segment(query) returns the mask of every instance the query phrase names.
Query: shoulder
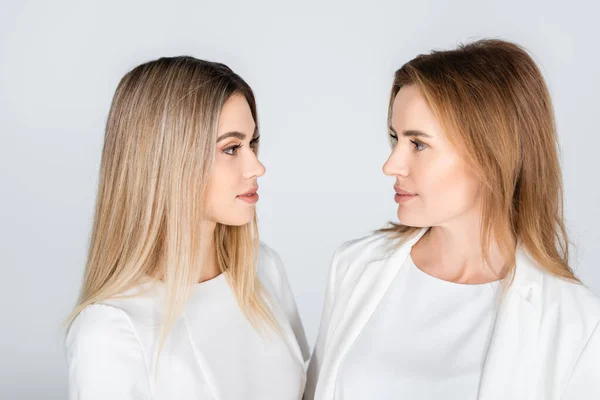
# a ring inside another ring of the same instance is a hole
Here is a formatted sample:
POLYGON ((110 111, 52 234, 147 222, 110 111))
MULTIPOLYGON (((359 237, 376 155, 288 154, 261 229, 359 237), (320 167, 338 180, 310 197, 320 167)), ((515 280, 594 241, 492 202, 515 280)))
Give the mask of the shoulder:
POLYGON ((372 234, 358 238, 346 241, 336 250, 334 255, 339 259, 360 257, 369 260, 377 260, 387 258, 391 256, 396 248, 397 241, 391 238, 390 234, 379 232, 374 232, 372 234))
POLYGON ((388 233, 376 232, 372 234, 344 242, 334 252, 331 262, 331 266, 330 277, 338 281, 352 270, 367 268, 370 266, 377 265, 377 261, 386 260, 393 257, 402 246, 397 239, 392 238, 388 233))
MULTIPOLYGON (((520 258, 521 276, 520 295, 537 309, 541 318, 540 325, 540 340, 547 339, 546 343, 551 347, 554 354, 564 360, 571 360, 565 363, 566 372, 572 369, 578 359, 586 353, 585 359, 591 358, 600 361, 600 352, 597 344, 600 339, 600 299, 588 288, 582 284, 553 275, 540 267, 530 258, 524 258, 521 253, 520 258)), ((595 361, 595 368, 600 367, 599 361, 595 361)))
POLYGON ((65 340, 65 345, 69 363, 76 363, 80 367, 93 366, 110 368, 123 361, 128 360, 145 365, 142 347, 131 320, 125 312, 118 308, 101 304, 93 304, 86 307, 75 319, 69 327, 65 340))
POLYGON ((542 273, 543 291, 542 295, 544 304, 549 308, 561 314, 564 321, 567 325, 577 322, 595 327, 600 321, 600 299, 587 287, 583 284, 564 279, 543 271, 542 273))
POLYGON ((128 290, 117 296, 102 301, 97 305, 104 305, 120 311, 130 319, 131 325, 139 329, 158 326, 160 323, 160 316, 162 312, 165 287, 162 282, 153 280, 147 280, 128 290))
POLYGON ((570 360, 565 366, 565 371, 570 378, 570 390, 578 388, 579 383, 584 384, 580 388, 589 388, 592 383, 596 389, 600 391, 600 386, 597 382, 597 372, 600 368, 600 299, 588 288, 582 284, 566 280, 544 272, 542 276, 543 298, 543 307, 542 312, 545 317, 542 323, 549 328, 551 337, 561 338, 553 342, 552 351, 558 355, 563 355, 563 360, 570 360))
POLYGON ((145 398, 150 398, 149 365, 137 335, 129 318, 123 310, 106 305, 94 304, 85 308, 75 319, 69 328, 65 340, 69 382, 70 397, 79 397, 89 399, 103 399, 107 398, 120 399, 126 393, 136 393, 145 398))
POLYGON ((133 334, 133 327, 129 318, 125 312, 118 308, 102 304, 92 304, 83 309, 77 316, 69 327, 66 338, 67 347, 75 345, 79 346, 94 347, 94 345, 110 345, 110 342, 119 334, 126 336, 133 334))
POLYGON ((516 269, 513 283, 521 295, 542 311, 546 317, 554 317, 567 327, 591 323, 595 325, 600 321, 600 299, 588 288, 584 284, 555 275, 545 269, 524 248, 518 248, 516 255, 516 269))
POLYGON ((544 316, 548 318, 555 318, 566 326, 584 322, 596 324, 600 319, 600 300, 591 290, 581 283, 557 276, 547 271, 523 248, 518 248, 516 255, 516 266, 514 278, 511 284, 517 293, 535 307, 542 311, 544 316))
POLYGON ((277 290, 287 283, 287 278, 282 260, 278 252, 263 242, 260 242, 257 266, 257 275, 262 284, 269 286, 273 286, 275 290, 277 290))
POLYGON ((258 259, 258 267, 264 269, 274 269, 272 268, 278 269, 279 267, 277 264, 281 263, 281 258, 278 253, 272 248, 265 243, 261 241, 259 246, 258 259))
POLYGON ((82 310, 73 321, 69 327, 65 339, 66 349, 83 350, 87 353, 88 349, 95 351, 104 348, 111 348, 116 346, 129 347, 135 350, 142 350, 145 336, 150 331, 156 330, 160 323, 160 298, 159 293, 161 289, 147 284, 141 284, 131 289, 126 291, 120 295, 89 305, 82 310))

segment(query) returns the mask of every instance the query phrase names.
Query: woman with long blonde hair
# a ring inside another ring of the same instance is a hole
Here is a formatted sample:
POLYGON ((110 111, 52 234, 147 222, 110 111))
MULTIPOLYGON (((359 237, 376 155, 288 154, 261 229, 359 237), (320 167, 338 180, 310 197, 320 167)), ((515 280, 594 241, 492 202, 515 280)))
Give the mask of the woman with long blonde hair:
POLYGON ((94 222, 83 284, 78 304, 68 320, 66 343, 69 372, 69 394, 71 400, 196 399, 300 399, 305 381, 304 367, 308 352, 302 325, 278 254, 259 241, 255 211, 259 178, 266 170, 258 160, 259 134, 254 94, 246 82, 225 65, 184 56, 157 59, 136 67, 123 77, 115 92, 107 123, 94 222))
POLYGON ((334 255, 317 343, 310 362, 305 400, 457 399, 506 400, 600 399, 600 302, 575 276, 569 264, 567 234, 563 217, 563 190, 555 125, 550 96, 541 72, 526 51, 517 45, 502 40, 482 40, 448 51, 437 51, 414 58, 396 72, 389 105, 388 130, 392 151, 382 171, 395 179, 394 194, 399 222, 370 236, 345 243, 334 255))

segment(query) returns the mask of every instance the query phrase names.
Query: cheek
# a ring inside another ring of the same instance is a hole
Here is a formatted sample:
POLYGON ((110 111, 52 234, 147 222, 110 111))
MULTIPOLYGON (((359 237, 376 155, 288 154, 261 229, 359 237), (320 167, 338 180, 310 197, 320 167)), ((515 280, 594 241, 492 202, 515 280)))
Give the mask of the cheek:
POLYGON ((479 183, 477 178, 468 167, 461 159, 452 159, 440 164, 436 174, 431 176, 429 188, 433 197, 427 196, 426 200, 443 214, 448 214, 448 216, 466 211, 475 205, 479 191, 479 183))
POLYGON ((412 209, 399 210, 400 214, 404 211, 403 218, 418 217, 420 226, 432 226, 453 218, 468 211, 477 205, 480 185, 478 179, 460 158, 444 158, 446 159, 431 160, 421 167, 414 170, 412 174, 416 184, 416 188, 420 195, 420 201, 416 203, 417 207, 412 209))
POLYGON ((212 185, 215 190, 215 196, 223 198, 225 196, 231 197, 231 196, 239 187, 239 181, 240 173, 237 164, 234 160, 225 159, 223 155, 217 155, 212 174, 212 185))
POLYGON ((244 184, 241 173, 235 163, 230 160, 225 159, 219 160, 217 158, 211 178, 211 184, 208 190, 206 214, 205 217, 210 220, 218 223, 230 226, 238 226, 246 224, 251 221, 254 216, 254 208, 235 197, 247 188, 244 184))

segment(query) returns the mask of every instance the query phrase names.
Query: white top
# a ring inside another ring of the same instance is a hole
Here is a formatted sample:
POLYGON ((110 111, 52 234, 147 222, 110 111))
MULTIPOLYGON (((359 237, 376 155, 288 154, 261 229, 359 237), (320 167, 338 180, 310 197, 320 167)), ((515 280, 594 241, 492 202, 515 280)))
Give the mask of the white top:
POLYGON ((69 399, 74 400, 140 400, 144 399, 211 400, 266 399, 297 400, 301 398, 305 382, 305 362, 308 357, 306 341, 295 304, 279 257, 265 245, 261 245, 258 266, 259 278, 273 300, 272 309, 282 328, 280 333, 257 331, 246 319, 224 274, 194 286, 189 301, 166 341, 156 368, 156 360, 160 330, 158 317, 164 285, 130 299, 117 299, 89 306, 76 318, 66 337, 67 356, 69 367, 69 399))
POLYGON ((409 255, 405 266, 397 276, 372 316, 342 362, 335 395, 335 400, 394 399, 458 399, 463 400, 476 399, 481 371, 492 330, 498 302, 499 282, 480 284, 460 284, 438 279, 420 270, 409 255))
MULTIPOLYGON (((501 297, 492 335, 480 379, 478 400, 577 400, 600 399, 600 300, 585 286, 553 275, 538 264, 525 247, 520 245, 516 248, 514 273, 509 277, 511 283, 501 297)), ((335 395, 341 366, 353 345, 374 315, 395 278, 404 268, 412 247, 428 231, 427 226, 400 244, 395 236, 380 232, 344 243, 333 255, 318 336, 308 369, 304 400, 339 400, 335 395)), ((374 400, 378 397, 371 393, 366 400, 374 400)), ((431 350, 445 356, 444 352, 437 348, 431 350)))

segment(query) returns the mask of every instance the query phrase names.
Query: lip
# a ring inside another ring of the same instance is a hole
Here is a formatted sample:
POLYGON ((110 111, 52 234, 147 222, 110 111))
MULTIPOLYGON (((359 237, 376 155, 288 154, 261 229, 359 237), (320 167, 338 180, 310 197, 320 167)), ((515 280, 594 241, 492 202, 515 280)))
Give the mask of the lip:
POLYGON ((257 186, 255 187, 254 187, 248 191, 237 196, 245 196, 255 194, 258 190, 258 186, 257 186))
POLYGON ((256 187, 244 193, 237 196, 235 197, 245 202, 250 204, 254 204, 258 202, 259 198, 259 196, 257 192, 258 188, 259 187, 256 187))
POLYGON ((417 194, 410 192, 396 186, 394 186, 394 189, 396 193, 394 197, 395 202, 399 204, 402 203, 409 201, 417 196, 417 194))
POLYGON ((416 195, 416 193, 413 193, 403 189, 397 186, 394 186, 394 189, 397 194, 402 195, 416 195))

